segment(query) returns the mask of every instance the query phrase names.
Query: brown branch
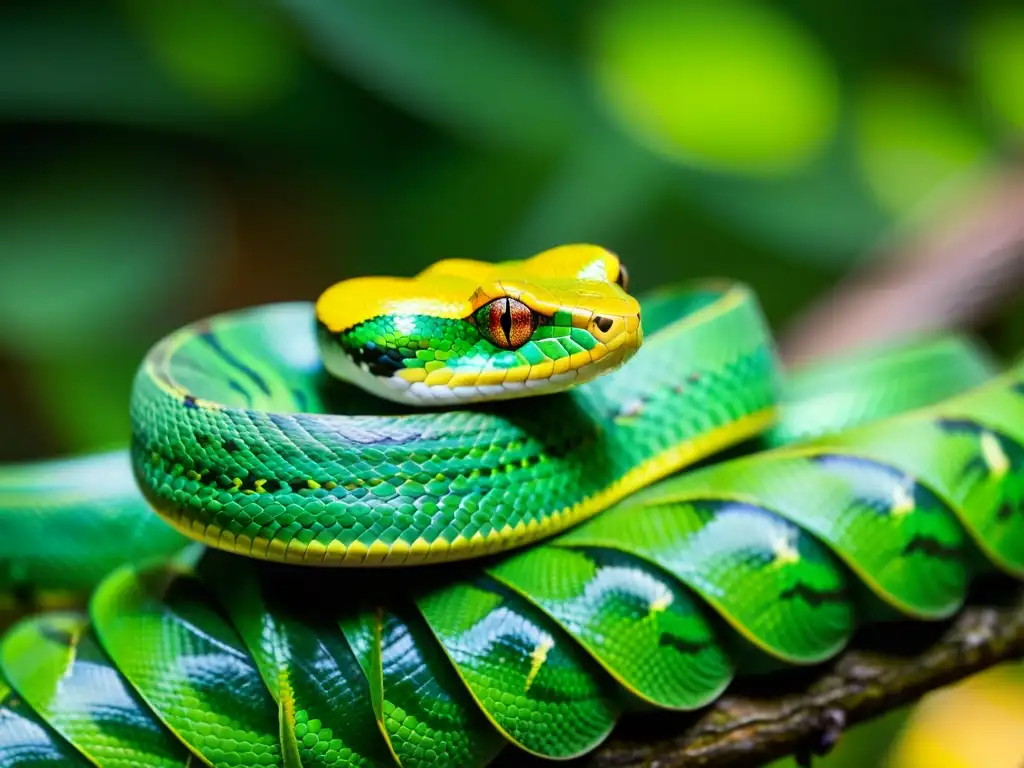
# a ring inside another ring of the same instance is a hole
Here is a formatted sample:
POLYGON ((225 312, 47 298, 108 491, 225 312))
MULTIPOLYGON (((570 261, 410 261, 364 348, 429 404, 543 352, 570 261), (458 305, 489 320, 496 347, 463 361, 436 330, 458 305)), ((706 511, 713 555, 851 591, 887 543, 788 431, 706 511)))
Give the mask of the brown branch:
POLYGON ((943 199, 890 237, 888 242, 833 290, 800 315, 783 334, 780 342, 783 356, 790 364, 798 364, 825 356, 906 336, 952 329, 973 329, 993 319, 998 313, 1024 304, 1024 165, 1018 162, 996 171, 969 188, 961 189, 954 200, 943 199))
POLYGON ((781 682, 762 684, 765 690, 727 695, 697 717, 633 716, 641 722, 641 730, 626 728, 582 764, 602 768, 644 766, 699 768, 736 768, 758 766, 787 755, 808 756, 823 753, 838 739, 844 728, 916 700, 924 694, 1003 661, 1024 657, 1024 590, 1018 589, 1003 605, 972 605, 937 633, 925 629, 926 637, 914 637, 922 626, 887 625, 886 637, 877 641, 882 648, 897 643, 905 647, 902 652, 871 650, 872 638, 865 638, 809 681, 801 681, 800 689, 773 696, 769 691, 781 682))

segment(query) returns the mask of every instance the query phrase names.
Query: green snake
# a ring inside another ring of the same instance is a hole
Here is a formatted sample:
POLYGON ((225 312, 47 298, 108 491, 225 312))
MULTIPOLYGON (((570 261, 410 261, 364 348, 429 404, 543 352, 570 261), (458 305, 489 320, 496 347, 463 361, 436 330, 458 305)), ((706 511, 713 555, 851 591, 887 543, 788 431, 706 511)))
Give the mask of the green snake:
POLYGON ((0 765, 210 766, 487 765, 509 746, 555 760, 584 754, 600 745, 622 714, 642 706, 693 711, 715 700, 739 674, 824 661, 842 650, 858 625, 877 620, 946 618, 960 609, 972 578, 991 572, 1024 578, 1024 364, 998 376, 982 353, 955 338, 830 363, 790 381, 780 370, 769 332, 752 293, 737 284, 709 283, 658 291, 636 303, 617 256, 594 246, 564 246, 517 263, 441 262, 412 279, 364 278, 339 283, 310 304, 274 305, 222 315, 182 329, 156 345, 140 366, 133 390, 131 452, 5 468, 0 475, 0 591, 17 610, 69 602, 95 584, 86 613, 66 609, 23 618, 0 641, 0 765), (666 478, 730 445, 739 457, 666 478), (762 434, 762 453, 738 450, 762 434))

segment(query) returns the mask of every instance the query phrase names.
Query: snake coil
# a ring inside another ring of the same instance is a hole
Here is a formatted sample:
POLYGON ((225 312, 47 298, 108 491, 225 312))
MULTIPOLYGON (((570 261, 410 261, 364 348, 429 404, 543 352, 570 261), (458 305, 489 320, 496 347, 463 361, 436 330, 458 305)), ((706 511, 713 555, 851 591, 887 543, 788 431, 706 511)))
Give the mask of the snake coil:
MULTIPOLYGON (((339 555, 384 561, 392 550, 375 550, 373 542, 395 543, 406 565, 420 537, 447 549, 502 550, 501 526, 552 538, 516 553, 419 569, 299 569, 164 539, 164 559, 114 569, 91 595, 88 612, 49 612, 20 621, 0 644, 0 767, 17 766, 484 766, 510 744, 553 760, 585 754, 601 743, 623 713, 641 707, 692 711, 713 702, 740 673, 819 662, 838 654, 860 624, 885 619, 936 620, 960 609, 972 579, 992 571, 1024 578, 1024 365, 980 385, 987 368, 969 355, 952 354, 964 376, 947 386, 979 385, 914 411, 905 408, 937 399, 934 389, 864 410, 862 422, 888 411, 890 418, 705 467, 653 483, 712 451, 754 436, 768 426, 778 381, 770 340, 749 292, 729 287, 654 296, 643 303, 647 342, 625 367, 564 395, 537 400, 530 409, 497 407, 421 416, 348 416, 332 428, 346 439, 335 519, 362 503, 378 526, 352 527, 339 555), (474 510, 518 482, 528 502, 497 525, 484 521, 459 535, 415 525, 401 488, 429 469, 424 441, 458 465, 434 494, 436 509, 474 510), (491 456, 475 442, 460 453, 458 435, 492 435, 516 455, 491 456), (381 490, 360 467, 389 465, 398 481, 381 490), (538 506, 568 510, 558 525, 529 516, 538 506), (544 428, 559 418, 558 435, 544 428)), ((308 333, 309 307, 291 306, 215 319, 181 341, 207 350, 190 381, 232 368, 237 398, 252 412, 276 403, 275 429, 310 432, 302 414, 328 407, 308 333), (295 342, 285 354, 275 341, 286 337, 295 342), (218 354, 217 344, 246 356, 218 354)), ((239 500, 256 503, 250 518, 264 533, 285 531, 282 545, 217 524, 217 510, 190 503, 228 454, 186 467, 180 442, 163 453, 136 444, 134 464, 143 476, 156 465, 169 478, 160 502, 194 536, 227 551, 260 546, 265 560, 326 559, 330 545, 316 546, 324 520, 239 488, 239 500)), ((24 493, 40 476, 22 473, 8 482, 9 509, 30 509, 24 493)), ((38 584, 47 573, 43 559, 27 557, 19 578, 38 584)), ((323 500, 321 487, 281 485, 280 494, 323 500)), ((784 421, 770 436, 781 442, 798 426, 784 421)), ((81 492, 72 477, 63 492, 81 492)))

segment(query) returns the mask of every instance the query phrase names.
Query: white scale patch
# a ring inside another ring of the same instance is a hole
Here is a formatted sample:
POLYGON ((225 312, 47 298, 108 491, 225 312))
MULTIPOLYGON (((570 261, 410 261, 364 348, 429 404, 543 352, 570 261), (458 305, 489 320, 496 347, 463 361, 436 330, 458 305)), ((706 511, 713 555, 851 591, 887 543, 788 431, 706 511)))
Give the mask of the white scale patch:
POLYGON ((545 379, 529 380, 518 382, 508 382, 498 385, 463 386, 451 387, 444 385, 429 386, 422 382, 417 382, 410 385, 403 381, 406 387, 403 391, 407 391, 406 401, 423 404, 434 403, 452 403, 463 402, 467 403, 487 399, 506 399, 523 396, 525 394, 540 394, 564 388, 578 379, 578 371, 568 371, 545 379))

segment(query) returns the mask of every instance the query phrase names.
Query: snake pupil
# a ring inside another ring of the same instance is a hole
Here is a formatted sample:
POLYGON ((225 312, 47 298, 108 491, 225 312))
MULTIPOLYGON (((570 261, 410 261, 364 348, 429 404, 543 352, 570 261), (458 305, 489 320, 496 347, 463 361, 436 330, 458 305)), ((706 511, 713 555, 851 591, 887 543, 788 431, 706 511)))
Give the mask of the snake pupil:
POLYGON ((507 343, 510 347, 512 344, 512 313, 508 297, 505 300, 504 310, 500 317, 500 323, 501 329, 504 334, 507 343))

